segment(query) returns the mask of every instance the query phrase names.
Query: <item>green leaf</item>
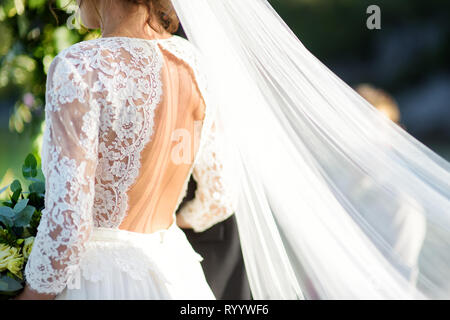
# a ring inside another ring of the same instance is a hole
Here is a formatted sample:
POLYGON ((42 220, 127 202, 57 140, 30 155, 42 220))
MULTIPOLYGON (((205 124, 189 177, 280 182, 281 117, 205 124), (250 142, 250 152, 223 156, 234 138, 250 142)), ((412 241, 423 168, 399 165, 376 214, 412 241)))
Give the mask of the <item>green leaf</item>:
POLYGON ((19 281, 8 276, 4 274, 0 276, 0 291, 7 292, 12 292, 17 291, 23 288, 23 286, 20 281, 19 281))
POLYGON ((33 206, 29 206, 27 205, 21 212, 17 214, 15 218, 14 225, 17 227, 24 227, 30 224, 31 219, 35 211, 35 209, 33 206))
POLYGON ((40 181, 32 183, 29 187, 29 191, 32 192, 34 192, 38 194, 43 195, 45 192, 45 183, 40 181))
POLYGON ((13 203, 17 202, 20 196, 21 192, 21 190, 16 190, 11 197, 11 199, 12 203, 13 203))
POLYGON ((8 200, 9 201, 3 201, 2 204, 4 206, 13 207, 13 203, 12 202, 8 200))
POLYGON ((2 222, 5 226, 10 227, 12 227, 14 223, 13 220, 15 214, 12 208, 5 206, 4 207, 0 207, 0 222, 2 222))
POLYGON ((24 163, 22 167, 22 173, 25 178, 29 178, 34 177, 37 175, 37 162, 35 157, 30 152, 26 158, 24 163))
POLYGON ((15 215, 15 213, 13 209, 5 206, 6 207, 0 207, 0 216, 8 217, 9 218, 13 218, 15 215))
POLYGON ((33 154, 29 153, 31 154, 28 154, 25 160, 25 163, 23 163, 27 166, 35 168, 37 167, 37 161, 33 154))
POLYGON ((0 215, 0 222, 4 224, 4 225, 8 227, 12 227, 14 223, 13 219, 11 218, 10 218, 3 216, 0 215))
POLYGON ((17 214, 19 213, 27 206, 29 199, 21 199, 21 200, 17 202, 13 209, 13 211, 17 214))
POLYGON ((22 191, 22 189, 19 179, 18 181, 17 179, 13 181, 10 186, 11 190, 13 193, 17 191, 22 191))

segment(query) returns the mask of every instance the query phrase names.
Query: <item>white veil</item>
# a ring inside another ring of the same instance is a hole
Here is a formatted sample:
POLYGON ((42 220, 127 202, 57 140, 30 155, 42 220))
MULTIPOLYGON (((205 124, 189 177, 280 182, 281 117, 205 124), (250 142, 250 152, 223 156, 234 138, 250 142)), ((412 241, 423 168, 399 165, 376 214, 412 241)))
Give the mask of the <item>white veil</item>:
POLYGON ((257 299, 395 299, 450 298, 450 165, 380 113, 328 69, 307 50, 272 8, 266 0, 171 0, 188 38, 202 52, 209 82, 208 98, 219 106, 219 119, 230 158, 229 167, 234 174, 239 205, 236 214, 245 263, 253 296, 257 299))

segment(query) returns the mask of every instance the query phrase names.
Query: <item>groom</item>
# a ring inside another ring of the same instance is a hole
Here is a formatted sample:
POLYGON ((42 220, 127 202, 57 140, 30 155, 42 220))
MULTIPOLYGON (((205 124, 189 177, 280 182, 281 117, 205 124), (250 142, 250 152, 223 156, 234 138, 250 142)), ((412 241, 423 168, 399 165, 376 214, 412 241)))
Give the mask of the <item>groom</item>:
MULTIPOLYGON (((202 265, 206 279, 214 294, 218 300, 248 300, 252 299, 243 259, 235 216, 231 215, 229 218, 221 222, 202 232, 198 233, 190 229, 183 229, 188 239, 195 251, 199 253, 204 258, 202 265)), ((196 187, 196 183, 192 176, 188 186, 187 194, 180 205, 178 211, 182 208, 184 204, 194 198, 196 187)))

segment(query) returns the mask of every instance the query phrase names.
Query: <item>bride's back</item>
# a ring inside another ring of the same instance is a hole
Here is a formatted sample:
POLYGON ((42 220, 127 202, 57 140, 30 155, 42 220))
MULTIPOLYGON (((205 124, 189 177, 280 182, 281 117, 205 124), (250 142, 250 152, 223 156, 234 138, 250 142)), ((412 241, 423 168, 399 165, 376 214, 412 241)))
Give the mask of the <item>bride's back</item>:
POLYGON ((190 66, 195 53, 193 47, 185 40, 176 36, 168 39, 149 40, 121 37, 103 38, 77 44, 59 58, 69 60, 88 86, 91 107, 99 109, 98 146, 98 160, 95 170, 95 195, 93 209, 94 225, 98 227, 113 227, 131 231, 147 233, 166 228, 173 222, 173 215, 184 193, 198 147, 198 138, 200 134, 205 113, 205 105, 195 77, 195 67, 190 66))
POLYGON ((136 182, 128 192, 129 202, 128 211, 120 229, 147 233, 166 228, 172 223, 172 215, 184 195, 194 158, 198 150, 198 141, 202 126, 205 110, 205 105, 197 86, 192 68, 178 57, 166 50, 161 49, 164 61, 160 75, 160 81, 162 85, 161 101, 156 108, 154 118, 154 131, 150 141, 141 153, 141 168, 136 182))

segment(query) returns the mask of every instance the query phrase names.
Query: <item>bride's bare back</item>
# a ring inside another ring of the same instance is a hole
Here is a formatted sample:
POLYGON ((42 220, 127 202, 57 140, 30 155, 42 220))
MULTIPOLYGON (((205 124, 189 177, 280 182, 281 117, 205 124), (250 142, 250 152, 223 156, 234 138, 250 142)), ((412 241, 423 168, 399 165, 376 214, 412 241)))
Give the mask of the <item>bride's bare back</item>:
POLYGON ((198 141, 202 126, 205 110, 205 105, 196 83, 194 73, 190 66, 168 51, 162 49, 164 63, 161 70, 161 84, 163 89, 160 103, 156 109, 154 117, 154 132, 151 140, 141 153, 141 168, 136 182, 128 192, 129 203, 128 212, 124 220, 120 225, 120 229, 145 233, 150 233, 156 230, 167 228, 173 221, 172 213, 176 210, 186 185, 194 158, 198 148, 198 141))

